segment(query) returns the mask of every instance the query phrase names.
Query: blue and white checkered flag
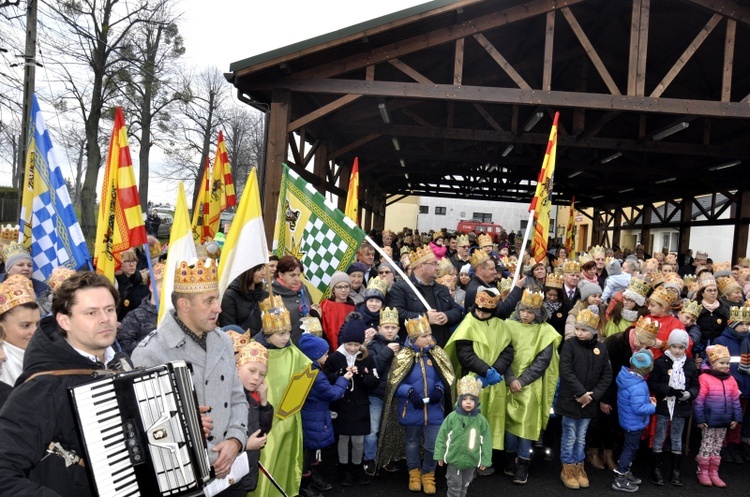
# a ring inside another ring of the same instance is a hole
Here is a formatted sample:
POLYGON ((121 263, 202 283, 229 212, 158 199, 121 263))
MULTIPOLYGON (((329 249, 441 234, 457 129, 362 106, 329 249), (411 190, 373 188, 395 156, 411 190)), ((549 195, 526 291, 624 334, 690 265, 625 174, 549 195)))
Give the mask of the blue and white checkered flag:
POLYGON ((24 182, 22 186, 23 196, 20 220, 19 242, 29 249, 33 262, 34 272, 32 278, 45 282, 55 267, 64 265, 73 269, 78 269, 86 265, 90 266, 88 249, 69 194, 59 163, 56 158, 52 142, 35 94, 32 106, 24 182))

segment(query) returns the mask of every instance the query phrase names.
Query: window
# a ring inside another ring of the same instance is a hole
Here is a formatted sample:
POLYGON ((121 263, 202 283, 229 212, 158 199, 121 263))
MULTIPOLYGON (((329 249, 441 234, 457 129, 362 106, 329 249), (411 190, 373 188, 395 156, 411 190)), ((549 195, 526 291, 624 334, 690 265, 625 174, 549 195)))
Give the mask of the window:
POLYGON ((429 206, 419 206, 419 213, 422 214, 428 214, 429 212, 429 206))
POLYGON ((484 213, 474 212, 472 218, 474 220, 478 222, 487 223, 491 223, 492 221, 492 214, 490 213, 484 213))
POLYGON ((435 214, 438 215, 446 215, 446 207, 435 207, 435 214))

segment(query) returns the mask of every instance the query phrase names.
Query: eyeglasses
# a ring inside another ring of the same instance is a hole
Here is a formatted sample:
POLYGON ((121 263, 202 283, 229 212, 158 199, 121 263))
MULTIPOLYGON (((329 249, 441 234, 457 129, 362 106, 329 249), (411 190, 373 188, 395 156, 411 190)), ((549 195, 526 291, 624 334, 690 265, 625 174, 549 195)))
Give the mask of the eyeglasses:
POLYGON ((386 271, 378 271, 378 275, 392 274, 392 271, 388 270, 384 270, 386 271))
POLYGON ((458 248, 466 249, 470 248, 470 245, 458 245, 458 248))
POLYGON ((437 266, 439 265, 439 262, 435 261, 433 262, 428 262, 422 263, 426 265, 437 266))
POLYGON ((349 290, 350 288, 350 286, 348 285, 338 285, 334 287, 334 290, 349 290))
POLYGON ((135 264, 138 262, 135 260, 125 260, 127 261, 122 261, 123 264, 135 264))

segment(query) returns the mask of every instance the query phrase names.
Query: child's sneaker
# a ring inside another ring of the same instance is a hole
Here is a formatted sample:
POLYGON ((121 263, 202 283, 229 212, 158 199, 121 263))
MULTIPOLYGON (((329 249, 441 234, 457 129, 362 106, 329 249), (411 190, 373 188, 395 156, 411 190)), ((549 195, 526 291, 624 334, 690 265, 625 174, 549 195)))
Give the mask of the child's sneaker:
POLYGON ((613 490, 618 491, 630 493, 634 493, 638 491, 639 487, 628 479, 626 474, 622 476, 618 475, 615 479, 614 483, 610 486, 613 490))
POLYGON ((642 480, 636 476, 629 470, 627 474, 623 476, 631 483, 635 485, 640 485, 642 482, 642 480))
POLYGON ((364 462, 364 470, 365 474, 373 478, 376 474, 376 469, 377 469, 374 461, 372 460, 367 460, 365 461, 364 462))

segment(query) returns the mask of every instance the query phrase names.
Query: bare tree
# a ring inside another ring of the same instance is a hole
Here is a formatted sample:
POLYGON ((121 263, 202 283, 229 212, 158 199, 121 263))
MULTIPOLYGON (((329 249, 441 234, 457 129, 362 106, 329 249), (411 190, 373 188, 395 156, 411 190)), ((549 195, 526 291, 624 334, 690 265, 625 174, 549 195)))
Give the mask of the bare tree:
POLYGON ((229 111, 224 129, 226 137, 227 151, 232 168, 236 192, 238 199, 243 192, 247 177, 252 167, 258 167, 262 157, 264 130, 264 116, 259 112, 246 106, 235 105, 229 111))

